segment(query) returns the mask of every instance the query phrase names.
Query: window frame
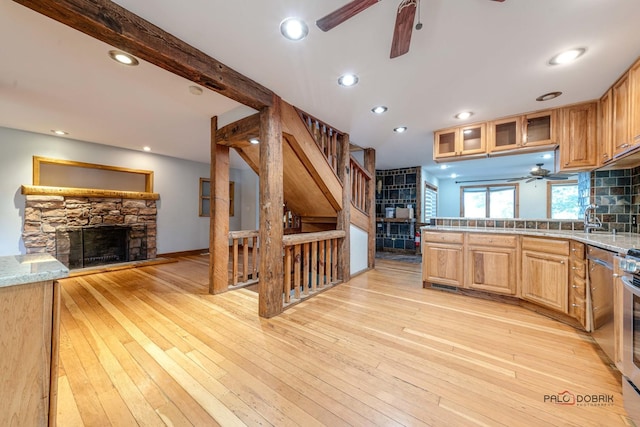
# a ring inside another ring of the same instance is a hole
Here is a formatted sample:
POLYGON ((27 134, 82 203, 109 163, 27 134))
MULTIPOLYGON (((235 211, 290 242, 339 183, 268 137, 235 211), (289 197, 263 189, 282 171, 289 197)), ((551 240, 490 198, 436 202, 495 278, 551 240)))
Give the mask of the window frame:
POLYGON ((502 187, 510 187, 514 188, 514 218, 519 218, 519 184, 517 183, 510 184, 504 183, 506 184, 491 184, 483 185, 461 186, 460 189, 460 217, 465 219, 464 212, 464 199, 465 189, 474 188, 485 188, 485 196, 486 200, 485 213, 485 219, 491 219, 490 214, 490 198, 489 196, 491 188, 502 187))
MULTIPOLYGON (((199 205, 198 209, 200 217, 209 217, 210 215, 209 210, 205 210, 203 204, 205 200, 209 200, 209 204, 211 207, 211 195, 207 196, 203 195, 203 185, 210 184, 210 179, 201 177, 199 181, 199 205)), ((229 185, 229 216, 232 217, 234 216, 234 212, 235 182, 230 180, 229 185)))
MULTIPOLYGON (((547 181, 547 218, 552 220, 552 190, 553 186, 561 186, 576 185, 577 187, 578 181, 576 180, 563 180, 561 181, 547 181)), ((580 218, 575 218, 578 219, 580 218)))

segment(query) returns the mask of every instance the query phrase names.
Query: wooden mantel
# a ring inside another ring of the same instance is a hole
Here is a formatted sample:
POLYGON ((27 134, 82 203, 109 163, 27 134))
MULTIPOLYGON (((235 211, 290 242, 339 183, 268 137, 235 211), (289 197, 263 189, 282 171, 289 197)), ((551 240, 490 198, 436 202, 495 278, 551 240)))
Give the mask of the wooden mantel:
POLYGON ((57 187, 29 185, 22 185, 21 189, 22 195, 39 195, 54 196, 77 197, 119 198, 127 199, 150 200, 158 200, 160 197, 158 193, 130 191, 108 190, 85 188, 57 187))

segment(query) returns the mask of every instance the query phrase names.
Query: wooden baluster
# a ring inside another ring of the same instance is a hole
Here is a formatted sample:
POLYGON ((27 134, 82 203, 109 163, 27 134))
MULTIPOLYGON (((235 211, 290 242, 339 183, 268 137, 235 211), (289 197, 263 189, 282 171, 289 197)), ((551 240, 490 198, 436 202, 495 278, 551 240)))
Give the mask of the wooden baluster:
POLYGON ((362 178, 361 181, 361 188, 359 189, 360 203, 360 207, 364 212, 365 204, 365 194, 366 190, 367 180, 361 172, 360 174, 362 178))
POLYGON ((233 286, 237 285, 238 281, 238 261, 239 257, 238 252, 238 239, 233 239, 233 247, 232 268, 232 284, 233 286))
POLYGON ((294 273, 294 295, 296 299, 300 300, 300 289, 301 285, 300 281, 301 279, 301 245, 294 245, 294 257, 293 261, 294 273))
POLYGON ((313 293, 317 290, 318 276, 318 242, 311 242, 311 289, 313 293))
POLYGON ((305 296, 309 295, 310 275, 310 252, 309 254, 310 243, 305 243, 303 247, 303 268, 302 272, 303 276, 302 279, 303 293, 305 296))
POLYGON ((284 302, 289 304, 290 300, 291 286, 292 286, 291 279, 291 272, 292 262, 291 247, 285 247, 284 272, 284 302))
POLYGON ((332 166, 335 172, 336 170, 337 172, 338 158, 337 152, 338 154, 337 139, 337 132, 333 131, 332 130, 332 135, 331 139, 332 143, 332 159, 333 157, 332 166))
POLYGON ((318 270, 319 275, 318 286, 319 288, 323 288, 325 283, 325 279, 324 275, 325 271, 325 241, 323 240, 318 242, 318 257, 319 255, 318 270))
POLYGON ((333 283, 337 282, 338 274, 338 260, 337 256, 338 240, 336 239, 332 239, 332 257, 331 264, 332 266, 331 283, 333 283))
POLYGON ((333 261, 331 259, 331 240, 327 240, 325 244, 325 285, 328 285, 327 286, 331 284, 331 266, 333 261))
POLYGON ((255 280, 257 279, 258 267, 259 264, 258 259, 258 248, 257 241, 258 243, 258 238, 254 236, 252 239, 252 262, 253 260, 252 267, 252 279, 255 280))
POLYGON ((243 238, 243 280, 241 281, 245 282, 248 281, 249 261, 249 243, 248 245, 249 239, 247 238, 243 238))

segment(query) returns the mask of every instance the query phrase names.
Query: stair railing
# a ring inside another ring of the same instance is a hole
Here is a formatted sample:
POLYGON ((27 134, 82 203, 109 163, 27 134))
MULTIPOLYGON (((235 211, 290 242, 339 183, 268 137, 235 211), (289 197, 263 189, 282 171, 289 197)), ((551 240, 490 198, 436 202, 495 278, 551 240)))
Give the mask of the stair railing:
POLYGON ((232 288, 249 286, 258 282, 259 251, 258 242, 259 231, 255 230, 231 231, 228 236, 231 241, 231 273, 229 286, 232 288), (240 249, 243 250, 240 257, 240 249))
POLYGON ((359 164, 357 160, 351 157, 350 161, 351 193, 351 201, 354 206, 366 214, 369 214, 368 198, 369 192, 369 185, 372 178, 372 175, 359 164))
POLYGON ((296 108, 301 119, 306 125, 311 135, 314 139, 317 145, 329 164, 339 177, 338 172, 339 158, 341 151, 341 145, 344 140, 344 134, 327 124, 301 110, 296 108))

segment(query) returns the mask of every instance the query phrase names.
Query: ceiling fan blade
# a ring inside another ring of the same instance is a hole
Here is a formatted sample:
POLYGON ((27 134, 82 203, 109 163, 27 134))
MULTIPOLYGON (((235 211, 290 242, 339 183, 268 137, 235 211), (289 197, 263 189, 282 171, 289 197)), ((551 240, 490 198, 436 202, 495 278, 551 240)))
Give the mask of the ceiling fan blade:
POLYGON ((492 0, 495 1, 499 2, 503 2, 506 0, 492 0))
POLYGON ((520 178, 516 178, 508 179, 507 182, 513 182, 520 181, 527 178, 528 177, 518 177, 520 178))
POLYGON ((528 179, 524 182, 527 183, 529 183, 536 180, 540 179, 542 178, 537 177, 533 177, 528 179))
POLYGON ((562 176, 558 175, 554 176, 555 175, 550 175, 546 177, 549 180, 566 180, 570 177, 566 176, 562 176))
POLYGON ((417 6, 416 0, 403 0, 398 7, 391 49, 390 58, 395 58, 408 52, 409 50, 417 6))
POLYGON ((381 0, 354 0, 331 13, 316 21, 317 27, 326 32, 373 5, 379 2, 381 0))

